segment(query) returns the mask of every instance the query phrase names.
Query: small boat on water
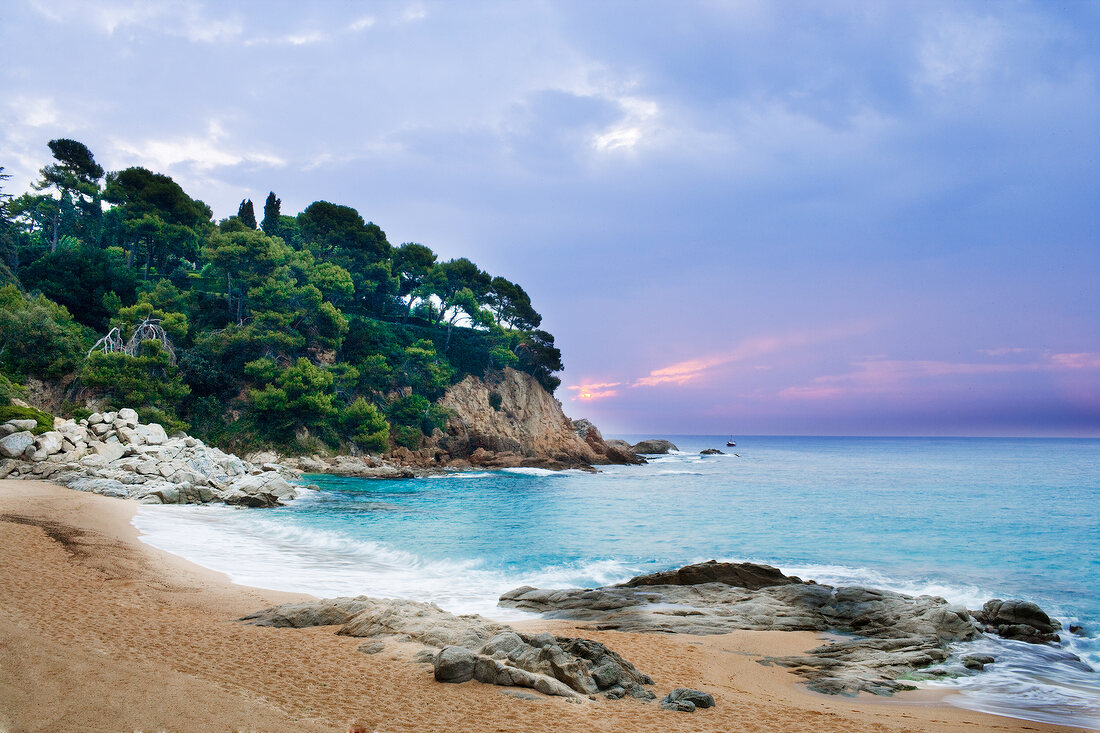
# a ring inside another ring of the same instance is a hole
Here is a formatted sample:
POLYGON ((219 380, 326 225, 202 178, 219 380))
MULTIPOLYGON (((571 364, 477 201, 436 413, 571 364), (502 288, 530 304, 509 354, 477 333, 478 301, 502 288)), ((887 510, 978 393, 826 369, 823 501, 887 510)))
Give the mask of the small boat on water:
POLYGON ((729 440, 725 443, 727 447, 732 447, 736 446, 736 444, 733 440, 732 435, 729 440))

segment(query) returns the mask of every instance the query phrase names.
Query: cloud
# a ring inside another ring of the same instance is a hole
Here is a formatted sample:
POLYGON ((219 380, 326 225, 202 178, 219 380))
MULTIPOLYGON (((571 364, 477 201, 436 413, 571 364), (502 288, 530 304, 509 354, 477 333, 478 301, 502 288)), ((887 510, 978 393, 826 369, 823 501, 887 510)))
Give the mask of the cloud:
POLYGON ((348 30, 351 31, 356 32, 368 29, 374 26, 377 21, 373 16, 364 16, 348 24, 348 30))
MULTIPOLYGON (((635 380, 632 387, 652 387, 664 384, 681 385, 701 379, 712 369, 732 363, 757 358, 783 350, 847 338, 870 331, 877 327, 877 322, 866 320, 838 326, 807 331, 797 331, 746 340, 725 353, 683 361, 651 371, 649 375, 635 380)), ((753 369, 761 370, 759 365, 753 369)))
POLYGON ((9 103, 9 107, 20 124, 30 127, 42 127, 56 124, 60 115, 53 99, 46 97, 31 97, 21 96, 9 103))
POLYGON ((607 382, 605 383, 596 383, 577 385, 572 385, 566 388, 578 393, 571 399, 590 400, 596 400, 618 395, 619 391, 611 388, 619 386, 621 382, 607 382))
MULTIPOLYGON (((780 397, 786 399, 819 400, 859 394, 876 394, 897 391, 919 380, 1006 374, 1100 370, 1100 353, 1043 353, 1037 359, 1021 362, 955 362, 935 360, 906 360, 872 359, 853 363, 854 371, 843 374, 818 376, 805 385, 788 387, 779 392, 780 397)), ((1003 351, 1005 356, 1030 351, 1024 349, 990 350, 1003 351)))
POLYGON ((268 166, 284 166, 286 161, 272 154, 254 151, 240 151, 231 145, 223 145, 218 142, 226 134, 217 122, 211 121, 205 137, 187 137, 171 139, 147 139, 143 141, 131 142, 115 139, 114 144, 116 154, 134 159, 154 170, 165 170, 180 164, 187 164, 199 170, 209 170, 214 168, 234 166, 243 163, 250 163, 268 166))
POLYGON ((651 131, 659 112, 659 106, 655 101, 634 97, 621 97, 616 100, 623 113, 623 117, 614 124, 593 136, 592 145, 599 151, 608 152, 619 150, 626 151, 633 151, 646 135, 647 131, 651 131))
POLYGON ((90 3, 73 0, 35 0, 30 6, 38 13, 53 22, 74 24, 98 30, 109 35, 128 28, 151 30, 185 38, 191 42, 212 43, 240 37, 245 26, 235 17, 209 17, 200 4, 188 2, 111 2, 106 0, 90 3))

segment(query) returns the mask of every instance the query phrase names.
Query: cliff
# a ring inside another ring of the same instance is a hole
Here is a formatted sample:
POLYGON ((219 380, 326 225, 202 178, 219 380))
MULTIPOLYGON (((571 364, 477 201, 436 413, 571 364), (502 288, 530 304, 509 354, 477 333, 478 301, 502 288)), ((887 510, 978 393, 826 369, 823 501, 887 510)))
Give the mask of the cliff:
POLYGON ((437 450, 451 467, 476 466, 494 467, 527 466, 561 468, 640 462, 632 453, 606 443, 592 424, 582 420, 575 424, 564 414, 561 403, 549 393, 530 375, 507 367, 482 379, 470 375, 450 388, 438 404, 453 411, 444 435, 436 438, 437 450))

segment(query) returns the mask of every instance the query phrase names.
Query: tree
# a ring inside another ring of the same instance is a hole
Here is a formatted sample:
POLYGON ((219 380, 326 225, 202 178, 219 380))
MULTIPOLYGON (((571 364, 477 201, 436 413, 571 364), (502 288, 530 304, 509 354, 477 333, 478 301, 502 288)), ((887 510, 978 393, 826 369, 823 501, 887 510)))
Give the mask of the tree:
POLYGON ((81 374, 81 380, 85 386, 108 398, 114 407, 131 407, 139 410, 147 418, 162 422, 168 430, 185 428, 186 424, 178 419, 175 408, 191 390, 183 383, 180 372, 159 340, 143 341, 139 353, 132 355, 118 351, 107 353, 96 351, 88 356, 81 374))
POLYGON ((409 242, 401 245, 394 250, 392 261, 392 272, 399 279, 398 296, 406 299, 406 308, 403 320, 406 322, 416 300, 420 299, 420 288, 436 263, 437 255, 428 247, 420 244, 409 242))
POLYGON ((502 277, 493 277, 486 300, 498 323, 508 328, 524 330, 531 330, 536 328, 541 324, 542 318, 533 308, 529 297, 522 287, 502 277))
POLYGON ((516 354, 519 359, 518 368, 534 376, 545 389, 552 394, 560 384, 560 378, 553 376, 553 372, 559 371, 564 368, 561 359, 561 351, 554 346, 554 337, 549 333, 538 329, 527 334, 516 348, 516 354))
POLYGON ((241 223, 248 229, 252 230, 256 229, 257 225, 253 203, 250 199, 246 199, 241 202, 239 207, 237 216, 241 223))
POLYGON ((0 372, 19 381, 26 376, 53 379, 60 379, 74 372, 91 342, 90 332, 76 323, 67 310, 41 295, 32 298, 25 296, 12 284, 0 288, 0 372))
POLYGON ((211 226, 212 211, 206 204, 187 195, 179 185, 168 176, 155 173, 139 166, 108 174, 104 197, 120 209, 121 223, 118 244, 128 249, 128 262, 132 263, 136 255, 143 254, 146 280, 152 264, 167 270, 172 259, 191 262, 198 256, 203 242, 211 226))
POLYGON ((317 200, 297 217, 303 243, 319 261, 328 261, 340 265, 351 274, 355 287, 356 299, 364 305, 376 311, 380 302, 397 289, 398 284, 387 267, 392 248, 382 230, 372 223, 366 223, 354 208, 317 200))
POLYGON ((264 205, 264 213, 263 218, 260 224, 261 229, 269 236, 280 236, 280 220, 281 200, 276 197, 273 191, 269 193, 264 205))
POLYGON ((50 251, 56 251, 59 242, 63 219, 68 220, 69 228, 74 228, 77 207, 82 208, 97 220, 100 214, 99 203, 100 190, 99 181, 104 175, 103 168, 95 162, 93 154, 83 143, 66 138, 50 140, 48 145, 56 162, 41 168, 41 179, 32 186, 37 190, 56 189, 58 195, 54 205, 50 251))
MULTIPOLYGON (((270 436, 277 440, 288 440, 296 427, 316 428, 323 427, 337 412, 332 391, 333 375, 326 370, 311 363, 308 359, 300 358, 292 366, 275 374, 263 389, 249 391, 249 397, 260 418, 259 423, 270 436)), ((249 365, 251 373, 267 377, 271 376, 269 365, 258 365, 254 363, 249 365)))
POLYGON ((389 446, 390 428, 381 411, 361 397, 357 397, 340 415, 340 421, 344 434, 362 449, 371 452, 384 452, 389 446))

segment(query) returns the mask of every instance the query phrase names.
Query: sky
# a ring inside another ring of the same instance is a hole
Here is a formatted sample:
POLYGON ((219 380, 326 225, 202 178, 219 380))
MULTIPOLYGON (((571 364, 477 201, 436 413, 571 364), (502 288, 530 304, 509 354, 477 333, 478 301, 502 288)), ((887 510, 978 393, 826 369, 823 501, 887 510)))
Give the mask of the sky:
POLYGON ((949 1, 689 2, 159 2, 8 0, 0 15, 0 163, 12 177, 5 190, 20 193, 49 160, 48 139, 70 136, 86 144, 108 171, 139 164, 170 175, 223 219, 247 196, 258 206, 273 189, 291 214, 321 199, 352 206, 384 229, 390 241, 426 243, 445 259, 463 256, 524 286, 562 350, 566 369, 557 395, 570 417, 589 417, 607 434, 1100 436, 1100 2, 949 1))

